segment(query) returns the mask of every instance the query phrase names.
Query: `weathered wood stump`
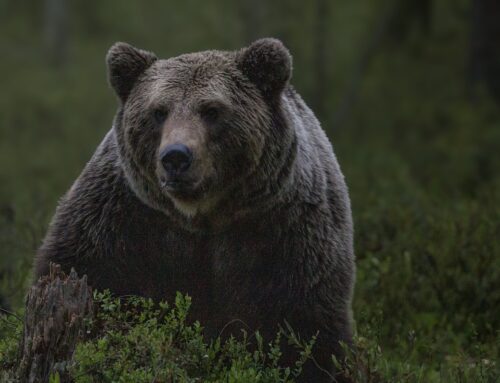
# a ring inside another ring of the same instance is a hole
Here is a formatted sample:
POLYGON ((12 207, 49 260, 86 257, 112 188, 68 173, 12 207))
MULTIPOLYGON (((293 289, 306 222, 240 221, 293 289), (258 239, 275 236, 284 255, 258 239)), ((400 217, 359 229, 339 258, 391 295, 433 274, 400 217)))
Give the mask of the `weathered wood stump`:
POLYGON ((76 271, 72 270, 69 276, 62 272, 59 265, 51 264, 49 275, 40 278, 37 283, 32 286, 26 300, 26 307, 24 331, 20 346, 20 360, 18 375, 20 382, 48 382, 50 374, 58 372, 62 382, 69 381, 65 367, 72 357, 77 341, 83 338, 85 334, 85 318, 92 316, 94 311, 92 295, 92 289, 88 286, 86 275, 79 279, 76 271))

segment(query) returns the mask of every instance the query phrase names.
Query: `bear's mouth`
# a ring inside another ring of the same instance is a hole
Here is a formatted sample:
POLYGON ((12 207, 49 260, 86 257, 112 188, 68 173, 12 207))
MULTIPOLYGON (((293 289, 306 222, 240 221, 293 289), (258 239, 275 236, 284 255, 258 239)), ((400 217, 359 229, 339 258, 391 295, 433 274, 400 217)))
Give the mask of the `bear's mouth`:
POLYGON ((196 183, 189 181, 179 179, 175 179, 169 180, 162 177, 160 180, 160 188, 170 196, 177 199, 188 200, 192 200, 200 198, 202 194, 201 190, 196 183))
POLYGON ((162 178, 161 180, 160 178, 160 185, 162 189, 168 192, 174 192, 186 190, 191 188, 191 184, 192 183, 177 179, 171 180, 167 180, 166 178, 162 178))
POLYGON ((181 181, 166 181, 164 184, 163 189, 168 192, 180 192, 180 193, 188 191, 192 188, 190 186, 188 183, 181 181))

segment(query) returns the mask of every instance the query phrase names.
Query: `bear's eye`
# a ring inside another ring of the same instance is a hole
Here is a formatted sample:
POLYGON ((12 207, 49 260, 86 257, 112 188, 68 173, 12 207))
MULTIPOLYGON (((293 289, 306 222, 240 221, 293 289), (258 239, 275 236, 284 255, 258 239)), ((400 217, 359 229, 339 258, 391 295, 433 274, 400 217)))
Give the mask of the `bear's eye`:
POLYGON ((214 107, 209 107, 205 109, 204 109, 202 113, 203 118, 210 122, 215 122, 219 117, 220 113, 218 109, 214 107))
POLYGON ((156 109, 155 111, 154 109, 153 115, 155 122, 159 124, 165 121, 168 115, 168 113, 166 110, 162 109, 156 109))

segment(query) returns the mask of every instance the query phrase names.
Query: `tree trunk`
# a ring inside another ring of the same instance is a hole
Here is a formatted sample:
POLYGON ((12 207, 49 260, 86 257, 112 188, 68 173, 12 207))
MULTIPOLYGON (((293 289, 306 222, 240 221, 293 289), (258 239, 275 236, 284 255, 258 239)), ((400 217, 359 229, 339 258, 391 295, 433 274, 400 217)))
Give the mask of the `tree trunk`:
POLYGON ((67 45, 68 40, 67 38, 68 30, 66 0, 45 0, 45 40, 47 55, 50 63, 55 66, 60 68, 67 62, 67 45))
POLYGON ((473 0, 472 5, 472 19, 469 58, 468 82, 469 94, 474 100, 476 89, 477 85, 483 85, 494 99, 500 103, 500 50, 498 46, 500 38, 500 2, 497 0, 473 0))
POLYGON ((392 21, 397 16, 397 8, 391 5, 382 13, 373 30, 368 37, 368 41, 360 56, 360 57, 354 68, 352 75, 345 92, 339 103, 339 105, 333 116, 333 121, 332 125, 334 129, 338 129, 342 127, 349 117, 354 106, 357 101, 363 79, 373 59, 380 49, 382 44, 388 35, 392 21))
POLYGON ((328 84, 327 62, 328 58, 327 45, 327 40, 328 0, 316 0, 316 6, 315 33, 314 63, 315 81, 315 86, 313 98, 313 107, 320 118, 324 118, 325 106, 327 92, 326 91, 326 84, 328 84))
POLYGON ((92 290, 87 284, 87 277, 79 278, 73 269, 68 277, 61 271, 59 266, 51 264, 49 275, 41 278, 31 289, 27 297, 23 338, 20 345, 20 360, 18 375, 21 382, 47 382, 51 374, 58 372, 62 383, 69 380, 66 370, 67 363, 71 360, 77 341, 83 338, 85 333, 85 326, 84 319, 92 316, 94 311, 93 307, 92 290))
POLYGON ((245 44, 249 44, 255 40, 262 37, 263 29, 263 25, 266 8, 266 2, 262 0, 239 0, 238 7, 243 29, 243 38, 245 44))
POLYGON ((425 36, 431 33, 432 26, 433 0, 406 0, 404 1, 394 1, 395 11, 395 15, 391 20, 391 24, 389 27, 389 35, 392 40, 399 44, 402 44, 415 26, 419 27, 425 36))

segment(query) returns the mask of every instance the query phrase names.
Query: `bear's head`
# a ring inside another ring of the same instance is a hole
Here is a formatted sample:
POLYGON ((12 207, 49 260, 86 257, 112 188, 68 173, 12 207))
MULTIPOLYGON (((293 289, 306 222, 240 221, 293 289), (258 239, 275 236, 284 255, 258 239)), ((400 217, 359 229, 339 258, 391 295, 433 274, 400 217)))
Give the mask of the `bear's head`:
POLYGON ((248 47, 236 52, 210 51, 187 54, 165 60, 159 59, 152 53, 135 48, 125 43, 115 43, 107 54, 109 81, 120 100, 120 105, 114 124, 122 166, 133 190, 146 204, 172 215, 191 221, 216 214, 220 216, 236 216, 247 208, 268 199, 277 192, 290 161, 295 143, 295 135, 283 111, 283 94, 291 77, 292 61, 289 52, 279 40, 268 38, 256 41, 248 47))

